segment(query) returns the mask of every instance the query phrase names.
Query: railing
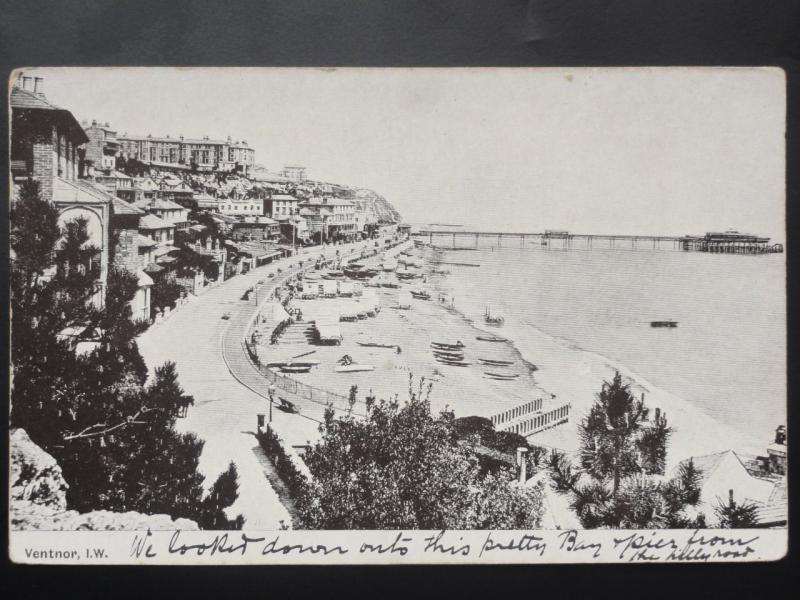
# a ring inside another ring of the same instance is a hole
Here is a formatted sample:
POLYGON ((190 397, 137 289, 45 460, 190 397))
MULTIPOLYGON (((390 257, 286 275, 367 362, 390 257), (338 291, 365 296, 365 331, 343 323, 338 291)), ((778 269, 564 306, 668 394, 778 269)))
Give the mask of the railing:
MULTIPOLYGON (((503 415, 511 411, 512 415, 508 421, 495 421, 499 416, 491 418, 498 430, 516 433, 525 436, 529 436, 560 424, 568 422, 572 404, 568 402, 544 412, 532 410, 528 410, 529 405, 535 404, 535 401, 507 411, 503 415), (518 410, 518 414, 512 414, 518 410)), ((541 398, 537 401, 541 403, 541 398)))

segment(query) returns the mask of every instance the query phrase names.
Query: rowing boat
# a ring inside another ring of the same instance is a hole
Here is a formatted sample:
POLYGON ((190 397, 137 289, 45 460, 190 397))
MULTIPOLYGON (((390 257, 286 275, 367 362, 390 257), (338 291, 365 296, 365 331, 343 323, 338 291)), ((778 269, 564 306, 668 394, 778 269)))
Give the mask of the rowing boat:
POLYGON ((374 366, 370 365, 362 364, 355 364, 353 363, 348 365, 341 365, 334 368, 334 371, 339 373, 346 372, 374 371, 374 366))
POLYGON ((385 344, 366 342, 360 342, 356 341, 357 345, 365 347, 372 347, 392 349, 396 348, 397 346, 393 344, 385 344))
POLYGON ((484 372, 484 374, 493 377, 507 379, 513 379, 518 377, 519 375, 518 374, 506 373, 484 372))
POLYGON ((457 360, 449 360, 442 358, 435 359, 440 363, 452 366, 467 366, 471 364, 462 360, 455 361, 457 360))
POLYGON ((507 340, 508 339, 496 336, 477 336, 476 339, 480 341, 491 342, 506 342, 507 340))
POLYGON ((436 342, 431 342, 431 347, 439 349, 450 350, 454 350, 462 349, 466 346, 459 341, 455 344, 436 342))
POLYGON ((288 373, 306 373, 310 371, 312 365, 308 364, 285 364, 280 367, 281 372, 288 373))
POLYGON ((477 359, 482 363, 493 366, 508 366, 514 364, 514 361, 500 360, 481 358, 477 359))

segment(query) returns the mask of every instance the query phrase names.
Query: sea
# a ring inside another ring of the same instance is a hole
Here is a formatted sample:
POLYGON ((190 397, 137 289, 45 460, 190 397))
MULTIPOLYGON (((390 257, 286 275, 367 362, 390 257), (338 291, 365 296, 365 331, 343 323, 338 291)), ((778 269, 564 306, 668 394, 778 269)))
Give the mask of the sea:
POLYGON ((714 418, 755 439, 770 441, 777 425, 786 423, 786 274, 784 254, 726 255, 665 250, 487 248, 467 251, 445 251, 444 261, 476 264, 480 267, 440 266, 450 271, 444 283, 460 312, 480 323, 485 310, 508 318, 501 335, 519 343, 538 330, 571 347, 595 353, 649 381, 656 386, 682 398, 714 418), (652 328, 651 320, 678 320, 677 328, 652 328))

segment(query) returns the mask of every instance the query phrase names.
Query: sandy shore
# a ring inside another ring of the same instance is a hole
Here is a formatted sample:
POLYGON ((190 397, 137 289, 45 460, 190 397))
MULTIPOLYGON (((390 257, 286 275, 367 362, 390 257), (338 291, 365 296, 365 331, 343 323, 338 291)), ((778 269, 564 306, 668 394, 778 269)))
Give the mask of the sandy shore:
MULTIPOLYGON (((382 308, 376 317, 340 324, 343 337, 341 346, 324 346, 280 343, 262 348, 263 354, 282 358, 313 351, 308 357, 321 362, 308 373, 292 375, 299 381, 346 396, 352 385, 357 385, 359 402, 370 392, 380 398, 398 397, 403 401, 408 395, 409 375, 414 375, 415 387, 421 377, 434 382, 431 398, 433 411, 451 409, 458 416, 478 415, 488 417, 537 398, 543 398, 545 409, 568 400, 572 406, 570 422, 530 436, 531 443, 573 452, 578 448, 577 429, 581 419, 587 414, 604 380, 611 380, 616 369, 620 371, 636 395, 644 394, 649 409, 661 408, 674 430, 668 454, 668 468, 685 458, 730 449, 753 453, 762 449, 763 445, 720 423, 679 397, 654 386, 640 376, 606 358, 558 340, 537 329, 534 324, 509 314, 502 329, 476 326, 477 315, 465 315, 438 298, 445 288, 446 275, 427 274, 425 281, 400 282, 400 288, 374 288, 380 298, 382 308), (459 340, 465 344, 465 360, 472 364, 465 367, 443 365, 435 361, 430 348, 431 341, 454 343, 459 340), (479 363, 478 358, 513 360, 514 364, 501 370, 519 375, 515 380, 500 381, 487 378, 484 373, 495 369, 479 363), (413 299, 410 311, 396 309, 398 293, 410 289, 426 289, 433 297, 429 301, 413 299), (375 371, 351 373, 335 373, 336 361, 347 353, 356 363, 372 365, 375 371), (508 344, 477 341, 478 335, 499 335, 510 340, 508 344), (398 345, 402 350, 359 346, 358 342, 398 345)), ((337 302, 333 300, 306 301, 295 299, 291 305, 308 313, 312 302, 337 302)), ((273 324, 266 322, 262 327, 267 340, 273 324)), ((379 264, 384 257, 380 256, 360 263, 379 264)))
MULTIPOLYGON (((433 411, 453 410, 457 416, 478 415, 488 417, 538 397, 550 396, 537 385, 530 368, 512 344, 478 341, 475 336, 483 334, 460 314, 438 303, 435 295, 430 301, 413 299, 410 310, 396 309, 399 292, 410 289, 431 287, 429 283, 417 282, 401 283, 398 289, 373 287, 380 299, 382 309, 375 317, 351 322, 340 322, 343 340, 339 346, 282 343, 258 348, 260 356, 287 357, 313 351, 307 358, 321 361, 309 373, 291 375, 298 381, 347 396, 352 385, 358 385, 358 397, 361 402, 369 392, 380 398, 391 398, 398 394, 401 401, 408 397, 409 378, 412 374, 417 387, 421 378, 433 383, 431 402, 433 411), (432 341, 451 343, 461 341, 465 346, 464 359, 471 364, 465 367, 445 365, 436 361, 430 347, 432 341), (346 354, 351 356, 355 363, 374 366, 374 372, 336 373, 337 360, 346 354), (515 380, 503 381, 487 379, 485 371, 500 371, 519 375, 515 380), (478 358, 485 358, 514 361, 514 365, 494 368, 480 363, 478 358), (358 342, 387 344, 401 347, 400 353, 394 348, 361 347, 358 342)), ((295 300, 290 304, 307 314, 313 313, 310 305, 321 302, 336 302, 336 300, 295 300)), ((263 339, 268 339, 273 323, 262 324, 263 339)), ((377 257, 365 263, 379 263, 382 257, 377 257)))

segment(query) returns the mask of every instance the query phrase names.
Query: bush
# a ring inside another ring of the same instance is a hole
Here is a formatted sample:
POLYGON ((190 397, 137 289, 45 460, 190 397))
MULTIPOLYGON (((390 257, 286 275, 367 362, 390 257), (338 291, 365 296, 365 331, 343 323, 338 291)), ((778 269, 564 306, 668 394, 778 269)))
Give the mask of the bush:
POLYGON ((307 494, 308 486, 308 482, 306 478, 297 468, 288 456, 283 448, 277 435, 271 428, 267 427, 257 434, 257 438, 261 447, 274 466, 278 475, 285 484, 291 498, 296 502, 300 501, 307 494))

